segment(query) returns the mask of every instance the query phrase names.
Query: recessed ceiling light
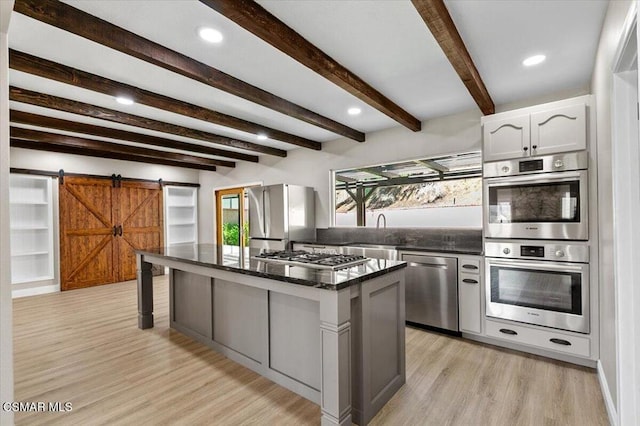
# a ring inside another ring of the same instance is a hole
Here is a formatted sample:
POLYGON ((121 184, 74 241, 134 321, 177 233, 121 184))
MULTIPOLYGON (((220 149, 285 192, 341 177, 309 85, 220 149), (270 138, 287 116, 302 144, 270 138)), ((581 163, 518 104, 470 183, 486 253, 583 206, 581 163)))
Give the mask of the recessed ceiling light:
POLYGON ((546 56, 544 55, 534 55, 523 60, 522 64, 525 66, 531 66, 539 64, 546 60, 546 56))
POLYGON ((223 36, 221 32, 215 29, 207 27, 203 27, 198 29, 198 35, 204 40, 211 43, 219 43, 223 40, 223 36))
POLYGON ((130 105, 134 104, 134 102, 131 98, 123 97, 117 97, 115 98, 118 103, 125 105, 130 105))
POLYGON ((349 115, 358 115, 362 112, 361 108, 357 107, 352 107, 347 110, 347 111, 349 115))
POLYGON ((258 140, 264 140, 268 139, 268 136, 264 134, 258 134, 257 137, 258 140))

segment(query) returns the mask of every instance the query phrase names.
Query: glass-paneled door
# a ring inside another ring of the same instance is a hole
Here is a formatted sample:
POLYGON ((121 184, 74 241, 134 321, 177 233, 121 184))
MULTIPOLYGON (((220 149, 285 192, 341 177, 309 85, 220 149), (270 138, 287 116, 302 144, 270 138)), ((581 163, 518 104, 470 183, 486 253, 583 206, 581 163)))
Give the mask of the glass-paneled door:
POLYGON ((248 213, 245 190, 241 187, 216 191, 216 200, 217 212, 216 216, 217 238, 217 243, 220 245, 233 246, 241 248, 248 245, 248 213))

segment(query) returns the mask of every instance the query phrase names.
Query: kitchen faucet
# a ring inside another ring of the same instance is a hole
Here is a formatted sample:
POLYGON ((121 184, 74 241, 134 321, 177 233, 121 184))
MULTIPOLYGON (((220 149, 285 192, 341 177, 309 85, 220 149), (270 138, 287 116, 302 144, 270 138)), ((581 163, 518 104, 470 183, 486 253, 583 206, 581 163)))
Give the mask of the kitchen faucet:
POLYGON ((386 221, 386 217, 384 214, 380 213, 377 218, 376 229, 379 229, 380 225, 380 220, 381 218, 385 220, 384 221, 383 229, 386 229, 386 225, 387 225, 386 221))

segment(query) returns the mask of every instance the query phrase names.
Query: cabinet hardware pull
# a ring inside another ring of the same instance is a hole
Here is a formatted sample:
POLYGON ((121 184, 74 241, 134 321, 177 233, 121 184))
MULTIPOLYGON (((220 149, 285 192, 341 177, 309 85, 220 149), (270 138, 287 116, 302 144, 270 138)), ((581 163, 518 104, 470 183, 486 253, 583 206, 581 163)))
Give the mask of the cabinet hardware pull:
POLYGON ((113 226, 112 230, 113 236, 117 236, 117 226, 113 226))
POLYGON ((476 280, 466 278, 462 280, 464 283, 473 284, 478 284, 478 281, 476 280))
POLYGON ((119 225, 118 228, 118 232, 119 236, 122 236, 123 234, 123 229, 122 225, 119 225))
POLYGON ((510 335, 517 335, 518 333, 516 331, 508 329, 503 328, 499 330, 502 333, 510 335))
POLYGON ((562 339, 555 338, 551 338, 550 341, 550 342, 561 345, 566 346, 571 346, 571 344, 569 341, 562 339))
POLYGON ((532 149, 535 149, 533 150, 537 149, 537 145, 532 145, 532 149))
POLYGON ((464 264, 463 266, 462 264, 462 268, 467 269, 477 270, 478 268, 478 266, 468 264, 464 264))
POLYGON ((523 149, 525 152, 528 151, 528 147, 523 147, 523 149))

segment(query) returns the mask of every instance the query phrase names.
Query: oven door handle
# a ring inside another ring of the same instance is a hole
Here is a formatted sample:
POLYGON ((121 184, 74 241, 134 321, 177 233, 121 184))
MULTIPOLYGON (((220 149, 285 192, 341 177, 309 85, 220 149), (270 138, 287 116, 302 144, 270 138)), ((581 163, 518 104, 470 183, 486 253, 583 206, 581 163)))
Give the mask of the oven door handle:
POLYGON ((586 171, 566 171, 564 172, 551 172, 534 175, 511 176, 507 177, 491 178, 485 179, 486 185, 490 187, 505 186, 512 186, 515 184, 524 182, 529 184, 548 183, 571 181, 581 178, 586 175, 586 171))
POLYGON ((495 259, 487 259, 487 266, 501 266, 513 268, 524 268, 540 270, 557 271, 587 272, 588 268, 587 264, 545 261, 531 262, 518 260, 502 259, 495 259))

